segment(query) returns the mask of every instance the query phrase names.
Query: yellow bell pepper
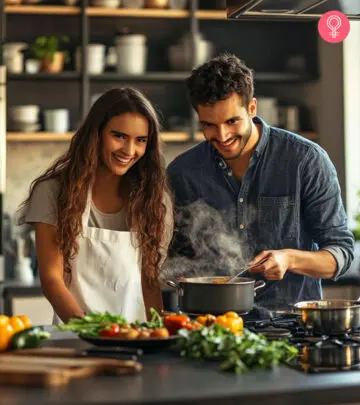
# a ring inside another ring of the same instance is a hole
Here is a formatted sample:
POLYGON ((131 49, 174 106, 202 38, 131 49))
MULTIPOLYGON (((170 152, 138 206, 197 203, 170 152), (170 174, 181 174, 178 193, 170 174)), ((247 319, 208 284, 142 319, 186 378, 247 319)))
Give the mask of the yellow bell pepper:
POLYGON ((216 319, 215 323, 220 325, 231 330, 231 332, 235 333, 239 332, 243 330, 243 319, 239 316, 236 313, 237 317, 233 316, 234 313, 227 313, 231 315, 226 314, 222 315, 216 317, 216 319))

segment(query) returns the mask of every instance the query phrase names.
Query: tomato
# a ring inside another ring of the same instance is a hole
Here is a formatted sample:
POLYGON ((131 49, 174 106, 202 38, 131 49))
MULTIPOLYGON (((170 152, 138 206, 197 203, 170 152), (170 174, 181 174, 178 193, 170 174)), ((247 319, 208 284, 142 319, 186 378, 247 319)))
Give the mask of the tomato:
POLYGON ((118 335, 120 328, 118 324, 113 323, 108 325, 100 332, 100 336, 103 337, 113 337, 118 335))
POLYGON ((0 315, 0 326, 3 325, 7 325, 9 322, 9 317, 5 315, 0 315))
POLYGON ((0 352, 3 351, 5 351, 7 349, 11 338, 14 333, 13 327, 9 324, 5 324, 7 325, 0 325, 0 352))
POLYGON ((9 323, 13 328, 15 333, 21 331, 25 329, 24 323, 23 323, 21 319, 16 316, 13 316, 9 318, 9 323))
POLYGON ((17 317, 22 321, 25 329, 32 327, 32 323, 28 316, 24 315, 18 315, 17 317))
POLYGON ((185 315, 178 315, 174 314, 176 315, 169 315, 164 318, 164 325, 171 335, 175 335, 176 334, 178 330, 185 328, 191 322, 189 317, 185 315))

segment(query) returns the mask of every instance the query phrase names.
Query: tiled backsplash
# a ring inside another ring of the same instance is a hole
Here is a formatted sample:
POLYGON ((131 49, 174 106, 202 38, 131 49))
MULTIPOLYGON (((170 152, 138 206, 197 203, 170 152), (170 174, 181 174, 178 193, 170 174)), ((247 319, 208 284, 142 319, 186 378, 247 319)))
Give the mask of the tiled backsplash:
MULTIPOLYGON (((66 151, 68 144, 59 142, 51 142, 47 143, 8 143, 7 148, 7 179, 5 199, 5 211, 13 217, 19 205, 27 195, 31 182, 50 166, 60 155, 66 151)), ((177 155, 189 148, 189 144, 181 144, 169 143, 164 145, 165 158, 167 163, 171 162, 177 155)))

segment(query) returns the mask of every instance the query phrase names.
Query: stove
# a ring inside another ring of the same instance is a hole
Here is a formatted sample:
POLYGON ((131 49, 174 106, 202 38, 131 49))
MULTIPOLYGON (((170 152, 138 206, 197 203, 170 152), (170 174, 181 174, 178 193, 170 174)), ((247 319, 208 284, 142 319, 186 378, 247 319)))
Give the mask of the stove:
POLYGON ((285 340, 299 349, 299 356, 287 363, 288 366, 303 372, 312 373, 360 370, 360 331, 354 331, 350 334, 332 336, 318 335, 311 330, 304 329, 299 323, 295 315, 290 312, 282 314, 278 316, 272 316, 269 312, 267 317, 262 313, 253 312, 243 316, 245 327, 255 333, 261 333, 270 340, 285 340))
MULTIPOLYGON (((288 362, 287 366, 306 373, 319 373, 360 370, 360 330, 354 331, 350 334, 332 336, 328 336, 315 334, 313 330, 308 330, 299 324, 297 315, 287 310, 269 310, 265 308, 256 307, 251 311, 244 314, 238 314, 243 318, 245 327, 251 331, 258 334, 262 334, 270 340, 285 340, 290 344, 298 348, 299 352, 298 357, 288 362)), ((200 314, 186 314, 194 319, 200 314)))

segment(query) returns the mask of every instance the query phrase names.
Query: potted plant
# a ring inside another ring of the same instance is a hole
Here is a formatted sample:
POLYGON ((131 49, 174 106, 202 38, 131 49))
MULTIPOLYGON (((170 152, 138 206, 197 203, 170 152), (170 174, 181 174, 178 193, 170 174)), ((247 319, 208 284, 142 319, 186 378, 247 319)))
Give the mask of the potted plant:
POLYGON ((64 63, 69 60, 69 56, 67 51, 63 48, 63 44, 68 43, 69 40, 67 36, 60 36, 53 35, 49 36, 39 36, 35 38, 34 42, 30 45, 29 50, 32 59, 35 59, 39 61, 41 66, 41 71, 46 72, 57 73, 63 70, 64 63))

